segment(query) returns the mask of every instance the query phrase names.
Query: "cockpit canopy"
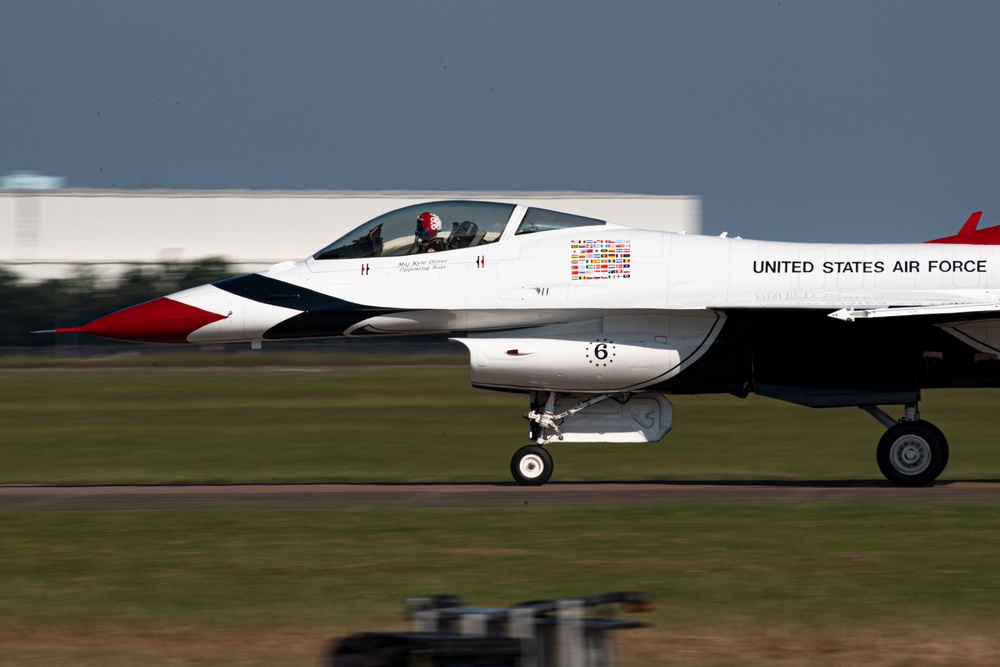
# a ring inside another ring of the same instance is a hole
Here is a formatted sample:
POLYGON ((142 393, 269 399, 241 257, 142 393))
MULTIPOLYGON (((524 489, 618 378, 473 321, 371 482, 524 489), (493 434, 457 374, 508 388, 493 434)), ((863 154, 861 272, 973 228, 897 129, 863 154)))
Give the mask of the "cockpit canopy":
POLYGON ((472 201, 445 201, 412 205, 379 216, 357 228, 314 255, 314 259, 326 259, 403 256, 427 250, 421 247, 436 241, 437 250, 447 250, 495 242, 501 235, 515 208, 514 204, 472 201), (443 225, 436 237, 420 239, 416 236, 418 216, 425 212, 435 213, 443 225))
MULTIPOLYGON (((484 245, 498 241, 517 207, 513 204, 479 201, 440 201, 409 206, 379 216, 356 228, 314 255, 316 260, 401 256, 426 252, 435 252, 484 245), (419 217, 424 213, 434 213, 440 221, 441 228, 436 235, 428 235, 425 228, 417 235, 419 217)), ((604 225, 605 221, 536 208, 529 208, 515 231, 517 235, 581 226, 604 225)))

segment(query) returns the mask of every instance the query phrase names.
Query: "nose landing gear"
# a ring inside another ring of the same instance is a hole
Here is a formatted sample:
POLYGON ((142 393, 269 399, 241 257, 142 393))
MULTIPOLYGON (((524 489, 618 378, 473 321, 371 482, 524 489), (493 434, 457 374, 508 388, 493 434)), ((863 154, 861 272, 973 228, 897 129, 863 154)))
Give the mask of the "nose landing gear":
POLYGON ((527 445, 516 451, 511 461, 511 472, 514 478, 519 484, 529 486, 540 486, 549 480, 553 471, 553 461, 549 452, 539 445, 527 445))

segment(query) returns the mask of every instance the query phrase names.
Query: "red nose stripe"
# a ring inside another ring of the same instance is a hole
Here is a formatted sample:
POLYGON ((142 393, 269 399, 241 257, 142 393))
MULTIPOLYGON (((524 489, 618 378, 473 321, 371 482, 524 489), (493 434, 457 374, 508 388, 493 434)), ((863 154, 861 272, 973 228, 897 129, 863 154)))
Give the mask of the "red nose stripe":
POLYGON ((112 339, 141 342, 186 343, 189 334, 206 325, 226 318, 226 316, 210 312, 166 298, 161 298, 124 309, 98 319, 80 327, 57 329, 55 333, 84 333, 112 339))

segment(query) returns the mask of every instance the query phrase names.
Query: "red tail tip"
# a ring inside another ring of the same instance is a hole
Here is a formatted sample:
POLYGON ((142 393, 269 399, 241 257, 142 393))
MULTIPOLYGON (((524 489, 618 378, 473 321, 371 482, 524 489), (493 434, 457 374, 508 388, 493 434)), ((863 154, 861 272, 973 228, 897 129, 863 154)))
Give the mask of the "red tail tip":
POLYGON ((978 211, 970 215, 970 216, 960 230, 959 235, 975 232, 982 215, 982 211, 978 211))

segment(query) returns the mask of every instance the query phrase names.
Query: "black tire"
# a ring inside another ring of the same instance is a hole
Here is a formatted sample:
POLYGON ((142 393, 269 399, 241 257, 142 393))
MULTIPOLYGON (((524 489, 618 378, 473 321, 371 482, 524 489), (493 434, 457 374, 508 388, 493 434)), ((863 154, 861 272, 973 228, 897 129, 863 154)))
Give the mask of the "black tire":
POLYGON ((549 480, 553 471, 553 462, 550 453, 539 445, 529 445, 521 448, 512 456, 510 468, 513 477, 519 484, 527 486, 540 486, 549 480))
POLYGON ((941 466, 941 471, 943 471, 947 465, 950 453, 947 439, 943 432, 935 425, 933 423, 921 420, 920 423, 933 430, 943 444, 944 444, 943 455, 941 466))
POLYGON ((949 458, 949 449, 947 441, 942 432, 934 425, 923 421, 899 422, 888 429, 879 442, 876 456, 879 469, 888 481, 899 486, 924 486, 934 481, 944 470, 949 458))

